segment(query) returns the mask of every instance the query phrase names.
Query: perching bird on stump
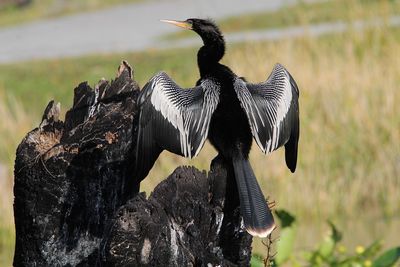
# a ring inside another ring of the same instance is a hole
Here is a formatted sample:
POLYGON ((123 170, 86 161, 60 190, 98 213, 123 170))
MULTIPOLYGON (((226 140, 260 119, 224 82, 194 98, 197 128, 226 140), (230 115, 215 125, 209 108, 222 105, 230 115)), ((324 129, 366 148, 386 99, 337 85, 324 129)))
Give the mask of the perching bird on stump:
POLYGON ((276 64, 272 72, 266 81, 257 84, 249 83, 235 74, 226 66, 219 63, 225 52, 225 42, 220 30, 212 21, 200 19, 188 19, 184 21, 163 20, 177 26, 192 30, 199 34, 204 43, 197 55, 200 78, 195 87, 187 89, 180 88, 165 72, 158 73, 146 84, 140 94, 138 101, 140 110, 136 157, 136 177, 141 180, 147 175, 160 153, 165 149, 176 154, 191 158, 198 155, 207 138, 225 160, 232 163, 239 195, 241 211, 247 232, 254 236, 267 237, 275 227, 273 217, 250 165, 248 158, 253 138, 264 153, 269 153, 285 145, 285 157, 288 168, 294 173, 296 167, 299 135, 299 107, 298 102, 299 92, 296 84, 289 72, 281 64, 276 64))

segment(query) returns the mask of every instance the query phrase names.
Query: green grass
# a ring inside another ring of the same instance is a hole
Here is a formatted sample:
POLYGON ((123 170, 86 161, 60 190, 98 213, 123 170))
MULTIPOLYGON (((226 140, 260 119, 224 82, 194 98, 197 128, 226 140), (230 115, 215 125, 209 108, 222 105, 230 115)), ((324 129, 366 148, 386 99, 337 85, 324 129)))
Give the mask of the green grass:
MULTIPOLYGON (((285 7, 276 11, 265 11, 226 18, 217 22, 224 33, 252 30, 256 30, 273 29, 294 26, 304 26, 312 24, 341 21, 348 22, 363 19, 370 19, 378 17, 388 17, 394 15, 400 15, 400 0, 389 1, 381 0, 333 0, 310 3, 300 1, 296 4, 285 7)), ((192 33, 183 30, 178 32, 166 35, 164 38, 169 40, 193 37, 192 33)))
POLYGON ((88 0, 84 1, 78 0, 36 0, 28 6, 20 8, 14 5, 9 4, 0 9, 0 27, 12 25, 29 22, 41 19, 57 17, 69 14, 95 10, 120 4, 136 2, 144 0, 88 0))
MULTIPOLYGON (((255 144, 251 155, 251 162, 265 195, 277 201, 277 208, 284 208, 296 214, 299 220, 299 234, 297 247, 312 246, 324 231, 326 219, 332 219, 349 238, 343 241, 345 245, 351 247, 384 238, 388 246, 398 245, 398 232, 400 208, 400 171, 398 162, 400 147, 400 108, 397 104, 400 100, 400 57, 396 56, 400 50, 400 29, 383 27, 362 32, 349 32, 316 38, 308 37, 269 42, 240 44, 229 46, 223 62, 235 72, 255 82, 265 80, 275 63, 279 62, 286 66, 298 83, 300 90, 300 104, 301 130, 298 169, 293 176, 286 168, 282 150, 267 156, 261 154, 255 144)), ((103 77, 108 79, 115 76, 117 66, 122 59, 127 59, 135 70, 135 77, 142 86, 156 71, 165 70, 182 86, 192 86, 198 78, 195 48, 174 50, 110 55, 98 55, 71 59, 39 61, 15 64, 0 65, 0 151, 0 162, 7 163, 11 170, 16 146, 28 130, 36 126, 48 101, 54 98, 62 103, 64 113, 71 104, 73 89, 80 81, 88 80, 91 85, 103 77)), ((211 160, 215 155, 215 151, 207 144, 198 158, 192 161, 163 153, 148 177, 143 183, 143 189, 149 192, 159 181, 179 165, 188 164, 207 169, 211 160)), ((8 203, 2 209, 11 215, 11 177, 7 186, 0 188, 1 203, 8 203)), ((12 238, 8 237, 0 246, 6 255, 12 255, 12 238)), ((12 216, 0 218, 8 226, 12 226, 12 216)), ((255 241, 255 251, 264 253, 260 241, 255 241)), ((11 263, 9 258, 0 262, 11 263)))

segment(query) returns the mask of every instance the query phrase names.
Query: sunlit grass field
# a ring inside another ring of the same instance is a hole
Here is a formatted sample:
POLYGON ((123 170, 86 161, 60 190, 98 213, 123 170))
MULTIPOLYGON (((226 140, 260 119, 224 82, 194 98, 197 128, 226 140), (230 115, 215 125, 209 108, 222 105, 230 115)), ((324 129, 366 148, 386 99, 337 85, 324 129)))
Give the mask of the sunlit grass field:
MULTIPOLYGON (((283 150, 276 152, 269 156, 263 155, 254 143, 251 157, 251 162, 265 195, 276 202, 277 208, 287 209, 297 216, 299 223, 298 241, 297 248, 312 247, 327 229, 325 222, 329 219, 335 222, 344 233, 344 242, 351 251, 358 244, 366 245, 377 239, 384 239, 386 246, 399 245, 398 230, 400 226, 400 105, 400 29, 383 26, 361 32, 351 31, 319 37, 308 37, 268 42, 229 45, 223 63, 231 67, 234 72, 254 82, 265 80, 276 62, 282 63, 291 73, 297 82, 300 90, 300 110, 301 130, 298 167, 294 175, 285 166, 283 150)), ((139 53, 89 56, 80 58, 40 61, 4 65, 0 65, 0 258, 0 266, 10 265, 13 253, 12 182, 12 167, 16 147, 26 133, 38 124, 46 104, 52 99, 60 101, 64 112, 71 106, 73 89, 80 82, 86 80, 93 85, 103 77, 108 79, 114 77, 120 60, 125 59, 134 67, 136 80, 142 85, 156 72, 164 70, 182 86, 192 86, 198 78, 196 59, 197 48, 162 51, 150 51, 139 53)), ((197 159, 191 161, 166 153, 162 154, 148 177, 141 188, 149 193, 158 182, 182 164, 193 165, 208 170, 210 162, 217 152, 207 144, 197 159)), ((256 240, 255 251, 263 254, 263 246, 256 240)))

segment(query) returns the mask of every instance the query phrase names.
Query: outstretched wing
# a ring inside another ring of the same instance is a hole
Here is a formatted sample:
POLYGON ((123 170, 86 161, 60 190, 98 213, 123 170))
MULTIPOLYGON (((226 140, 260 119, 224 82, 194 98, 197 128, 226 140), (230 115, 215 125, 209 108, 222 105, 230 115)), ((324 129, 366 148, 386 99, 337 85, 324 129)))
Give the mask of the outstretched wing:
POLYGON ((198 86, 188 89, 183 89, 176 84, 166 73, 162 72, 154 76, 145 86, 141 92, 138 99, 139 109, 139 124, 137 136, 136 153, 136 175, 139 179, 143 179, 147 174, 160 154, 165 149, 176 154, 191 158, 197 155, 203 146, 207 137, 211 117, 218 104, 220 87, 217 82, 210 79, 203 79, 198 86))
POLYGON ((297 156, 299 133, 299 106, 298 102, 299 94, 298 88, 294 80, 288 71, 281 64, 276 64, 272 72, 266 81, 258 84, 245 83, 242 79, 236 79, 234 87, 240 101, 242 107, 246 112, 253 136, 261 150, 265 153, 269 153, 285 145, 285 157, 288 168, 294 173, 297 162, 297 156))

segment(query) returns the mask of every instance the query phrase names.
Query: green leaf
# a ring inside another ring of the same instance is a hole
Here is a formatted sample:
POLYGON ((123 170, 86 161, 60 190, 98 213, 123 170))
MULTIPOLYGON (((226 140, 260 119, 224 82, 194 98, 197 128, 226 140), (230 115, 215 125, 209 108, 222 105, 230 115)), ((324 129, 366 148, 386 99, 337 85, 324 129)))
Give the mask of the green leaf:
POLYGON ((294 242, 296 231, 296 227, 294 226, 290 226, 292 227, 288 227, 282 228, 282 229, 280 233, 280 237, 277 243, 276 248, 277 252, 275 257, 274 258, 275 264, 280 265, 287 261, 292 253, 294 242))
POLYGON ((333 252, 336 244, 332 236, 330 235, 331 236, 326 236, 324 240, 321 244, 318 250, 318 254, 325 259, 329 257, 333 252))
POLYGON ((285 210, 281 209, 280 210, 276 210, 275 213, 277 216, 280 222, 280 224, 282 228, 290 227, 296 220, 296 218, 291 214, 285 210))
POLYGON ((330 224, 331 230, 331 236, 335 243, 340 242, 342 238, 342 234, 331 221, 328 221, 329 226, 330 224))
POLYGON ((371 259, 371 258, 375 257, 377 253, 381 250, 382 246, 382 242, 380 241, 375 241, 368 247, 365 250, 362 254, 362 255, 371 259))
POLYGON ((394 265, 398 260, 400 257, 400 247, 396 247, 386 251, 375 260, 374 261, 372 265, 372 267, 389 267, 394 266, 394 265))
POLYGON ((280 236, 278 241, 276 247, 277 252, 274 258, 274 263, 278 266, 287 261, 292 253, 294 242, 296 231, 295 224, 296 218, 291 214, 285 210, 281 209, 282 210, 276 210, 275 213, 278 218, 280 222, 281 227, 280 236))
POLYGON ((318 250, 319 255, 323 258, 326 259, 332 255, 336 246, 337 242, 339 242, 342 238, 342 233, 338 231, 336 227, 332 222, 328 221, 329 226, 330 224, 331 231, 329 236, 325 237, 324 241, 321 244, 318 250))
POLYGON ((251 259, 250 263, 251 267, 264 267, 264 263, 262 258, 260 257, 261 256, 255 255, 251 257, 251 259))

